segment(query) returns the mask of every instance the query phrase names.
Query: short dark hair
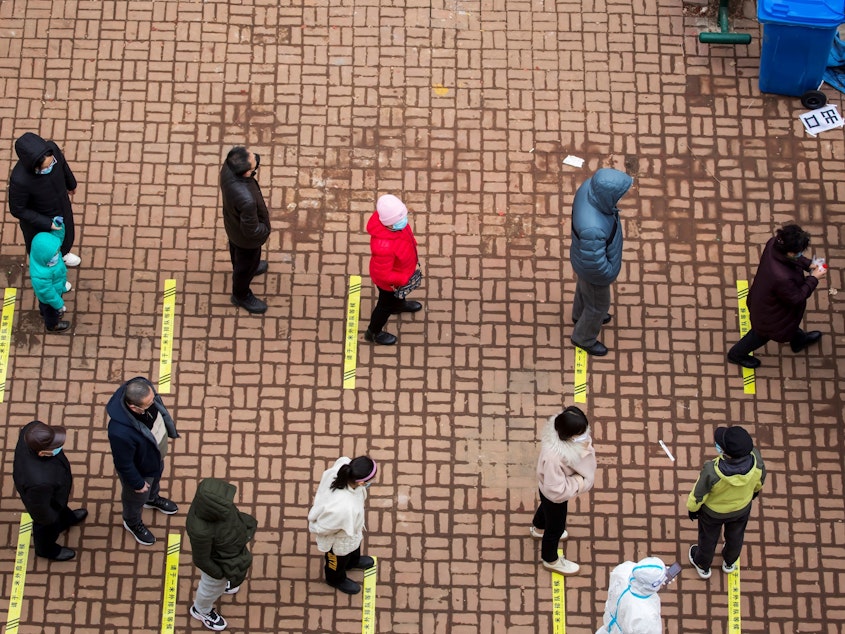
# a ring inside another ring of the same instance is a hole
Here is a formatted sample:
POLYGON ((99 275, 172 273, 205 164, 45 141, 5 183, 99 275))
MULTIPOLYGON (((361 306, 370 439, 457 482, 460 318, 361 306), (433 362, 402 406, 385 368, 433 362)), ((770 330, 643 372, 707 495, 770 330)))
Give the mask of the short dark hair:
POLYGON ((229 152, 226 159, 226 163, 233 173, 240 176, 251 169, 249 158, 249 151, 243 146, 234 146, 229 152))
POLYGON ((799 253, 806 249, 810 241, 810 234, 804 231, 796 224, 789 224, 777 230, 774 247, 781 253, 799 253))
POLYGON ((554 425, 560 439, 564 441, 568 440, 573 437, 583 434, 587 431, 589 424, 587 417, 581 409, 576 406, 570 406, 565 409, 555 418, 554 425))
POLYGON ((141 377, 137 377, 127 382, 124 394, 124 398, 127 403, 141 408, 145 399, 149 396, 153 389, 149 382, 141 377))

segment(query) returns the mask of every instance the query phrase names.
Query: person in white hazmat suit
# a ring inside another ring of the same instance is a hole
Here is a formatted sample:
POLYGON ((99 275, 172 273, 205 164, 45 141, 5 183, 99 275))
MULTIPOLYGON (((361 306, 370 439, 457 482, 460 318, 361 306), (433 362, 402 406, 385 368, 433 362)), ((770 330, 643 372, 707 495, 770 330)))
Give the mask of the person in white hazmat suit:
POLYGON ((662 634, 661 604, 658 592, 667 580, 664 561, 656 557, 647 557, 638 562, 626 561, 619 565, 611 572, 607 598, 602 625, 595 634, 662 634))

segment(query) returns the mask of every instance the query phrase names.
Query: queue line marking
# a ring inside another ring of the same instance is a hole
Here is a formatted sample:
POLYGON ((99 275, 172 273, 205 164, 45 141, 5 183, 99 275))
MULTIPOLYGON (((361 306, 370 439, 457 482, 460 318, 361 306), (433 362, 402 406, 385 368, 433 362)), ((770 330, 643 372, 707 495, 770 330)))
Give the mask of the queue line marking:
MULTIPOLYGON (((553 634, 565 634, 566 630, 565 582, 565 576, 555 571, 551 572, 552 590, 553 618, 553 634)), ((560 559, 564 556, 562 549, 558 549, 558 555, 560 559)))
POLYGON ((576 345, 575 352, 575 367, 574 390, 574 402, 579 403, 586 403, 587 389, 587 377, 588 355, 586 351, 576 345))
POLYGON ((175 614, 178 585, 178 574, 181 543, 181 533, 169 533, 168 536, 163 596, 161 630, 161 634, 173 634, 175 630, 175 614))
MULTIPOLYGON (((738 300, 738 315, 740 336, 743 337, 748 333, 751 328, 750 315, 747 305, 747 299, 749 291, 748 280, 737 280, 736 284, 738 300)), ((756 382, 754 369, 742 367, 743 386, 745 394, 756 394, 756 382)), ((752 351, 749 356, 754 356, 752 351)))
POLYGON ((158 392, 164 394, 169 394, 171 389, 172 371, 172 354, 174 331, 175 308, 177 292, 176 291, 176 279, 165 279, 162 309, 162 315, 161 338, 159 371, 158 392))
POLYGON ((356 381, 357 357, 358 329, 360 310, 360 295, 362 279, 360 275, 350 275, 349 284, 344 353, 343 389, 355 389, 356 381))
POLYGON ((5 288, 2 312, 0 319, 0 402, 4 401, 5 394, 8 363, 11 341, 11 334, 13 325, 16 296, 16 288, 5 288))
POLYGON ((17 634, 19 630, 21 610, 27 570, 28 559, 32 530, 32 517, 24 511, 21 515, 10 598, 5 633, 10 634, 17 634))
POLYGON ((362 634, 375 634, 376 630, 376 597, 377 575, 378 565, 377 558, 373 557, 375 563, 372 567, 365 570, 363 582, 362 619, 362 634))
POLYGON ((741 634, 741 605, 740 582, 740 567, 738 559, 735 565, 735 570, 728 575, 728 634, 741 634))

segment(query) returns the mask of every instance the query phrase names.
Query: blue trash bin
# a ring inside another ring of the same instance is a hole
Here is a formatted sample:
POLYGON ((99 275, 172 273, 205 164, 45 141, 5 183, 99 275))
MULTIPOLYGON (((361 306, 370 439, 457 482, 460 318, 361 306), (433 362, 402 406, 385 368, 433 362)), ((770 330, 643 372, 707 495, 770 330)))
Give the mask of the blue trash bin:
POLYGON ((758 19, 763 25, 763 36, 761 53, 759 87, 762 92, 794 96, 800 96, 807 91, 817 89, 821 82, 837 28, 845 19, 845 2, 841 0, 758 0, 758 19))

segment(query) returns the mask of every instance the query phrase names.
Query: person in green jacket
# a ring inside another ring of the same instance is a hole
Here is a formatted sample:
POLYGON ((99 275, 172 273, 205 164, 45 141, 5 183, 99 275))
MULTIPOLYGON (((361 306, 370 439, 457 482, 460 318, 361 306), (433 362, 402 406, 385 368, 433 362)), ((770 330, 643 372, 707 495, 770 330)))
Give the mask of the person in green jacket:
POLYGON ((193 563, 200 569, 201 575, 195 599, 190 609, 190 615, 203 623, 208 630, 221 631, 227 627, 227 621, 212 606, 222 594, 236 594, 245 579, 252 562, 252 556, 246 545, 252 540, 257 527, 257 520, 250 515, 239 511, 233 502, 236 487, 228 482, 214 478, 208 478, 200 482, 187 517, 186 530, 191 542, 193 563))
POLYGON ((715 443, 719 456, 705 463, 693 490, 689 495, 687 505, 690 519, 698 521, 698 543, 689 548, 689 559, 702 579, 708 579, 711 575, 710 567, 715 554, 715 549, 724 526, 723 571, 729 574, 735 571, 743 543, 745 529, 749 518, 753 500, 761 491, 766 475, 765 466, 758 449, 754 447, 750 434, 743 427, 735 425, 730 427, 718 427, 715 432, 715 443))
POLYGON ((72 288, 67 281, 67 269, 61 253, 61 248, 65 233, 62 217, 55 217, 53 221, 53 230, 36 234, 32 241, 29 260, 30 276, 35 294, 39 302, 39 309, 48 332, 64 332, 71 326, 70 322, 61 320, 67 308, 61 296, 72 288))

